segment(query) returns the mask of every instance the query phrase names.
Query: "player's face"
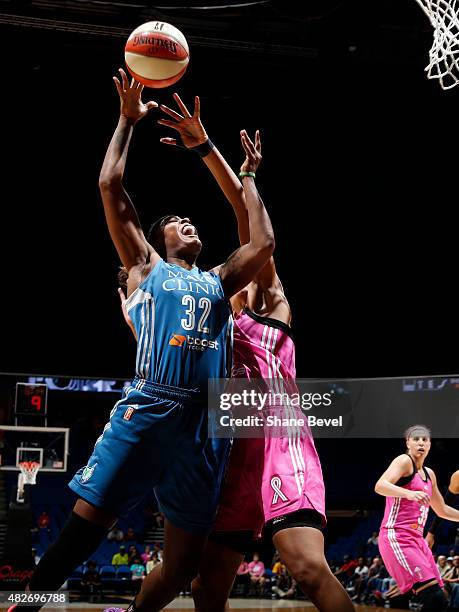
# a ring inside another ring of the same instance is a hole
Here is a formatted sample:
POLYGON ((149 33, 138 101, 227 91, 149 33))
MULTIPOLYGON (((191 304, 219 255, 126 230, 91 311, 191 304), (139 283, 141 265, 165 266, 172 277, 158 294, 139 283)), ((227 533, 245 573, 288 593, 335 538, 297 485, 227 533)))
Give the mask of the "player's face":
POLYGON ((188 217, 182 218, 177 216, 170 219, 164 227, 164 239, 166 250, 177 250, 177 247, 184 248, 188 251, 194 254, 199 253, 202 247, 202 244, 199 238, 197 230, 188 217))
POLYGON ((415 458, 425 458, 429 452, 431 447, 431 441, 429 436, 425 433, 420 433, 418 434, 414 433, 411 437, 407 439, 407 447, 410 454, 415 458))

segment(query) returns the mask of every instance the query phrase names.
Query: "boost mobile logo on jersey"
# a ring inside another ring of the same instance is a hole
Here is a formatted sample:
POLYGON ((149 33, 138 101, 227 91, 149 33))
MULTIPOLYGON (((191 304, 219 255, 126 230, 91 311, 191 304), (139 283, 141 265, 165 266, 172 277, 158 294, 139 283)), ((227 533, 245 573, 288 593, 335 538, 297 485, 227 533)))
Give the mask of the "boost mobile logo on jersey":
POLYGON ((182 335, 176 334, 172 334, 172 336, 169 342, 169 345, 174 346, 182 346, 186 339, 186 337, 182 335))
POLYGON ((190 350, 196 350, 203 351, 209 348, 209 349, 218 350, 219 348, 219 344, 217 340, 209 340, 206 338, 198 338, 190 336, 189 335, 185 336, 177 334, 174 334, 173 333, 168 345, 180 347, 185 344, 190 350))

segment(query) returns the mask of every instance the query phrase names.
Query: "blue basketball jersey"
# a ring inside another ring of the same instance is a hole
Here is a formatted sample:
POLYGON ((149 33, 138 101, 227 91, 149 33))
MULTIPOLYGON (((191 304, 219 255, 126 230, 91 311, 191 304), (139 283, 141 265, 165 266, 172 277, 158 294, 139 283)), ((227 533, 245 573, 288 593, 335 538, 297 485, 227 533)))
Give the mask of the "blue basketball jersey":
POLYGON ((126 307, 135 327, 138 340, 136 366, 136 375, 140 378, 160 384, 191 389, 207 390, 207 378, 226 378, 230 369, 232 330, 232 320, 228 302, 224 294, 219 275, 201 270, 197 267, 187 270, 178 265, 169 263, 161 259, 127 300, 126 307))

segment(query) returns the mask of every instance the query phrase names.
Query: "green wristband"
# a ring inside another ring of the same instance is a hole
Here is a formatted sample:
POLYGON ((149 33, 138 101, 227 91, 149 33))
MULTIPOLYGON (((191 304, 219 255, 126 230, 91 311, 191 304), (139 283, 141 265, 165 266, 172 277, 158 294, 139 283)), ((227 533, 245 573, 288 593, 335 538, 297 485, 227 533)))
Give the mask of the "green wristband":
POLYGON ((256 178, 256 173, 254 172, 240 172, 239 174, 239 178, 249 177, 256 178))

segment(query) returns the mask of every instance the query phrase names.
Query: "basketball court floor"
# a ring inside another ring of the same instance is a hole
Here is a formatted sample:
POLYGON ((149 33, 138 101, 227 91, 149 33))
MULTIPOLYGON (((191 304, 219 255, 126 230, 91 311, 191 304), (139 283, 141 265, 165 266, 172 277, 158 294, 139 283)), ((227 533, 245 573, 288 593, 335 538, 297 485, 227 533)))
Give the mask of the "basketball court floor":
MULTIPOLYGON (((241 612, 267 612, 273 610, 287 610, 290 612, 313 612, 318 610, 313 605, 307 602, 293 601, 265 600, 231 599, 231 609, 241 612)), ((75 610, 79 612, 101 612, 109 606, 113 606, 115 604, 102 604, 72 603, 68 607, 50 608, 42 608, 43 612, 53 611, 68 612, 75 610)), ((194 609, 191 599, 180 598, 165 608, 179 612, 187 612, 194 609)), ((379 607, 356 606, 356 611, 361 612, 384 612, 384 609, 379 607)), ((403 612, 394 609, 393 612, 403 612)), ((126 607, 128 605, 118 604, 126 607)))

